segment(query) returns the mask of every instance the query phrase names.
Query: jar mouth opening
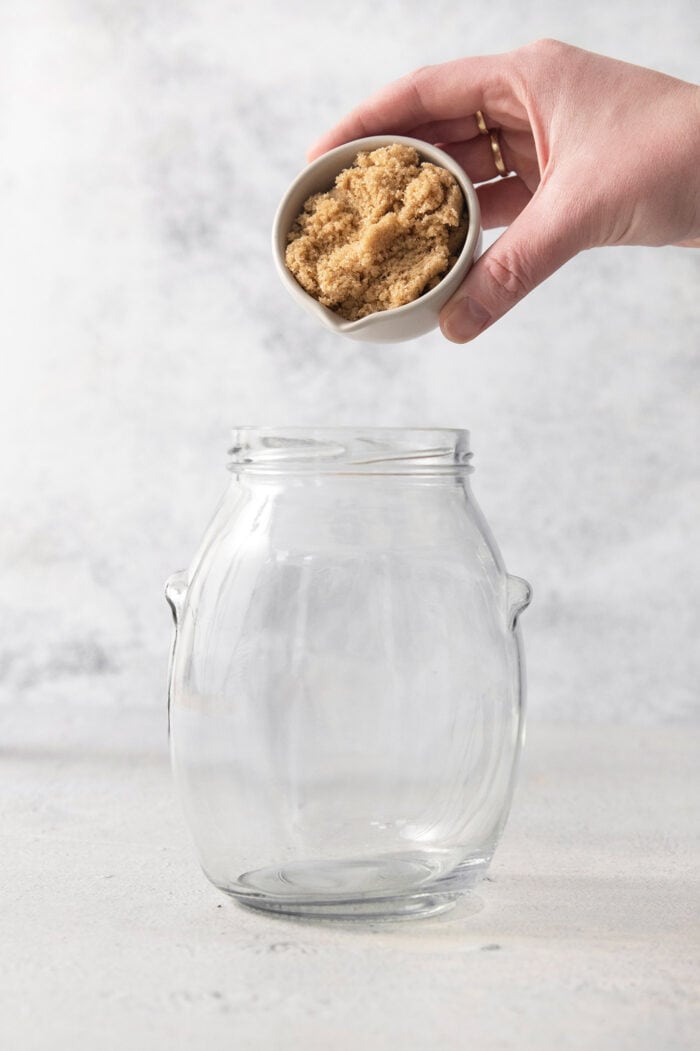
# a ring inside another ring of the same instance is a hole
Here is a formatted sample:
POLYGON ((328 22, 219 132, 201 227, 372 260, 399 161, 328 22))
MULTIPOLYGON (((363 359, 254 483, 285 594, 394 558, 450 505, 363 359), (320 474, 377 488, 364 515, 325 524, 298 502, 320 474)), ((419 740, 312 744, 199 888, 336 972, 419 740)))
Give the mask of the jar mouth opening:
POLYGON ((411 473, 434 474, 472 470, 470 465, 469 432, 463 429, 436 428, 352 427, 255 427, 245 426, 233 429, 228 466, 233 473, 248 470, 271 472, 304 471, 315 472, 390 473, 411 473))

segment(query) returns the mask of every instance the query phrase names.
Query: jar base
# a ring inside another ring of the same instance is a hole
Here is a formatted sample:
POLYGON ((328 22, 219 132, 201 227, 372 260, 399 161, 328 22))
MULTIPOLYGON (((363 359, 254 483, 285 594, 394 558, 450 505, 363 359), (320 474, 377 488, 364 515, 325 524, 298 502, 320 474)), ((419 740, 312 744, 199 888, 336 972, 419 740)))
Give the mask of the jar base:
POLYGON ((429 917, 450 909, 486 872, 491 857, 472 858, 456 867, 448 874, 436 874, 435 868, 422 860, 404 858, 299 862, 280 868, 267 868, 245 873, 232 885, 215 884, 240 904, 252 909, 291 916, 325 919, 375 921, 429 917))
POLYGON ((327 920, 346 922, 381 922, 428 918, 452 909, 460 895, 425 894, 402 898, 345 902, 316 902, 306 903, 247 898, 239 894, 228 892, 241 905, 251 910, 304 919, 327 920))

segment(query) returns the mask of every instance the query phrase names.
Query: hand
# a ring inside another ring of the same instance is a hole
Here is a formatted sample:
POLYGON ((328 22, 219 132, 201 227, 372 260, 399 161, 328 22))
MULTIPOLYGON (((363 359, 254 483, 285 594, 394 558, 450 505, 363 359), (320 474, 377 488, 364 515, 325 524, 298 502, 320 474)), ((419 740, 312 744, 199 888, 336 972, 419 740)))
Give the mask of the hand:
POLYGON ((596 246, 630 244, 700 246, 700 87, 665 75, 545 39, 503 55, 467 58, 420 69, 389 85, 355 109, 311 149, 309 160, 346 141, 374 134, 400 133, 439 144, 461 164, 478 188, 484 228, 508 227, 474 265, 462 286, 443 309, 439 320, 445 337, 464 343, 483 331, 580 250, 596 246), (479 133, 474 112, 481 109, 489 129, 496 129, 509 178, 497 178, 489 137, 479 133))

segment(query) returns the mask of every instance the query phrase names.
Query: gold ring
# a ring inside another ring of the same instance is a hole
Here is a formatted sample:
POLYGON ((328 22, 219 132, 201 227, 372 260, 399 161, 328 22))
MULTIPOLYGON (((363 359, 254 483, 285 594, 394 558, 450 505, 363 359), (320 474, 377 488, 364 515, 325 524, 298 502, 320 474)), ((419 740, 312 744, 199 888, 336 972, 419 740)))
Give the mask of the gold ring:
POLYGON ((479 110, 476 110, 475 117, 476 121, 479 132, 483 135, 488 135, 489 131, 487 127, 483 113, 479 110))
POLYGON ((497 131, 490 131, 489 134, 491 149, 495 166, 499 176, 506 177, 509 173, 504 161, 500 146, 499 139, 497 131))

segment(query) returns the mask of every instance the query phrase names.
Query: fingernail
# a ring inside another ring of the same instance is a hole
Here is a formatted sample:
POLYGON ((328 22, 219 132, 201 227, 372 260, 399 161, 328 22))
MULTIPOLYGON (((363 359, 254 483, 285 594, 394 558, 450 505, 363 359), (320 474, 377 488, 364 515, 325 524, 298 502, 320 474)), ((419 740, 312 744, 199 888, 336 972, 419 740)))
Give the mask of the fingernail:
POLYGON ((489 312, 477 301, 469 297, 463 297, 453 302, 448 309, 441 324, 442 331, 447 338, 455 342, 465 342, 475 337, 487 326, 491 319, 489 312))

